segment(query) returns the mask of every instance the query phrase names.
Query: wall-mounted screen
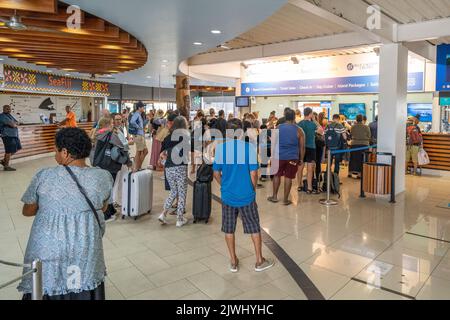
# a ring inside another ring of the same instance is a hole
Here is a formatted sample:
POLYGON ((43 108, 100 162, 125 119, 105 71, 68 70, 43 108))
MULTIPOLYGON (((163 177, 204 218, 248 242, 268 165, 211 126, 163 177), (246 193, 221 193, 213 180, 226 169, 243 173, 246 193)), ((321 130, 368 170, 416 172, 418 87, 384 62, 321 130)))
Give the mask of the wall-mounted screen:
POLYGON ((347 104, 339 104, 339 113, 347 118, 347 120, 352 120, 352 121, 356 120, 357 115, 362 114, 360 115, 366 116, 366 104, 362 103, 351 103, 347 104))
POLYGON ((420 121, 421 122, 432 122, 432 115, 433 105, 430 103, 409 103, 407 107, 408 112, 408 116, 412 116, 417 117, 420 121))
POLYGON ((250 97, 236 97, 236 107, 240 108, 249 107, 251 106, 251 101, 250 97))

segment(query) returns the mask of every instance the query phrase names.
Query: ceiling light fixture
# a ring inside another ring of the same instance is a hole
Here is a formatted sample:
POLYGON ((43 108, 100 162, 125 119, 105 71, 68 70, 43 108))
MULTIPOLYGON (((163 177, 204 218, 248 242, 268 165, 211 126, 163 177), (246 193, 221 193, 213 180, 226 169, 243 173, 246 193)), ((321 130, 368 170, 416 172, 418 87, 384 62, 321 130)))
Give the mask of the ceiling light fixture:
POLYGON ((148 79, 149 79, 153 78, 150 76, 145 77, 148 79))
POLYGON ((219 30, 211 30, 211 33, 214 34, 220 34, 223 33, 219 30))
POLYGON ((203 44, 202 42, 194 42, 193 45, 200 46, 204 45, 203 44))
POLYGON ((161 61, 164 63, 168 63, 169 61, 165 59, 161 61))
POLYGON ((102 49, 117 50, 122 50, 122 47, 115 45, 101 45, 100 48, 102 49))

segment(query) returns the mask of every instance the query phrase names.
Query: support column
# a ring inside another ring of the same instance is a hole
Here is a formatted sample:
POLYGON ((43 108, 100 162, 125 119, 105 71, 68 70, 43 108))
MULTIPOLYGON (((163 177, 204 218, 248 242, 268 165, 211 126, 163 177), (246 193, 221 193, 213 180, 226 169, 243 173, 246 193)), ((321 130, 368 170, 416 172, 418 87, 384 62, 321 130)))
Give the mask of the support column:
POLYGON ((187 118, 189 121, 190 115, 190 107, 191 103, 190 96, 190 89, 189 78, 190 77, 182 75, 184 76, 177 76, 176 79, 176 88, 177 108, 180 112, 180 114, 187 118))
POLYGON ((388 152, 396 155, 396 173, 395 177, 396 183, 395 189, 397 194, 405 191, 405 168, 407 105, 408 62, 408 49, 401 44, 389 44, 381 46, 380 55, 380 84, 378 135, 378 150, 381 152, 388 152))
POLYGON ((434 97, 433 98, 433 108, 432 112, 433 116, 432 123, 432 132, 435 133, 439 133, 441 129, 441 106, 438 104, 440 103, 439 98, 439 93, 435 93, 434 97))

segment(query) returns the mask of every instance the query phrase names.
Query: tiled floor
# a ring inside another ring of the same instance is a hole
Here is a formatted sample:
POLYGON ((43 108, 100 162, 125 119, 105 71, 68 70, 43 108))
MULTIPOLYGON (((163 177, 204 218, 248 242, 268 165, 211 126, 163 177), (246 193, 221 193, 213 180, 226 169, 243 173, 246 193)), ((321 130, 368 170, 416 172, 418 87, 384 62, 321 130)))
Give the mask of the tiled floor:
MULTIPOLYGON (((450 299, 450 210, 442 207, 442 203, 450 201, 450 178, 424 177, 407 177, 407 192, 399 197, 397 204, 391 205, 381 199, 368 198, 364 200, 358 199, 359 181, 344 179, 343 194, 339 206, 332 208, 323 207, 317 201, 322 197, 293 193, 294 206, 288 207, 267 202, 266 198, 272 191, 268 182, 263 189, 257 191, 262 226, 278 243, 309 277, 326 299, 404 299, 409 296, 419 299, 450 299), (363 284, 355 279, 368 282, 363 284)), ((166 193, 163 189, 163 181, 156 175, 154 181, 154 204, 153 213, 138 220, 119 220, 108 225, 104 245, 108 271, 106 286, 108 299, 306 299, 305 295, 280 262, 266 273, 257 274, 252 269, 254 262, 252 243, 242 232, 242 227, 238 227, 237 246, 242 268, 238 274, 229 274, 227 250, 220 229, 220 205, 214 201, 211 224, 190 224, 181 229, 176 229, 173 218, 168 226, 161 227, 157 220, 166 193)), ((18 171, 14 173, 0 171, 0 259, 21 262, 33 220, 21 216, 20 198, 37 169, 55 164, 51 157, 17 164, 18 171)), ((21 274, 18 269, 0 266, 0 284, 21 274)), ((21 298, 13 285, 0 291, 0 299, 16 299, 21 298)), ((188 196, 188 215, 191 219, 192 192, 190 188, 188 196)), ((266 256, 274 257, 273 253, 264 247, 266 256)), ((218 194, 218 188, 214 185, 213 192, 218 194)))

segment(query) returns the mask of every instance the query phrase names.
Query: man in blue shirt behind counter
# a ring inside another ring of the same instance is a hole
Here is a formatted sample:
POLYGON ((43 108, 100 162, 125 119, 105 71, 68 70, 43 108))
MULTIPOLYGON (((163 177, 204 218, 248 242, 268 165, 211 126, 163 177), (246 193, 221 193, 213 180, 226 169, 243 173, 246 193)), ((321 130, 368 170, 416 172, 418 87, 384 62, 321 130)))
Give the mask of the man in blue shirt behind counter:
POLYGON ((237 119, 233 119, 227 122, 227 135, 225 143, 217 146, 216 150, 215 161, 213 165, 215 179, 221 185, 222 203, 222 230, 225 234, 225 237, 231 259, 230 271, 234 273, 239 272, 239 260, 236 255, 235 246, 235 233, 238 215, 240 215, 242 220, 245 234, 250 234, 255 248, 256 258, 255 272, 261 272, 273 267, 274 262, 263 257, 262 252, 262 244, 260 223, 258 209, 256 202, 256 187, 258 179, 258 171, 259 167, 258 163, 256 146, 246 143, 243 139, 243 125, 241 120, 237 119))

